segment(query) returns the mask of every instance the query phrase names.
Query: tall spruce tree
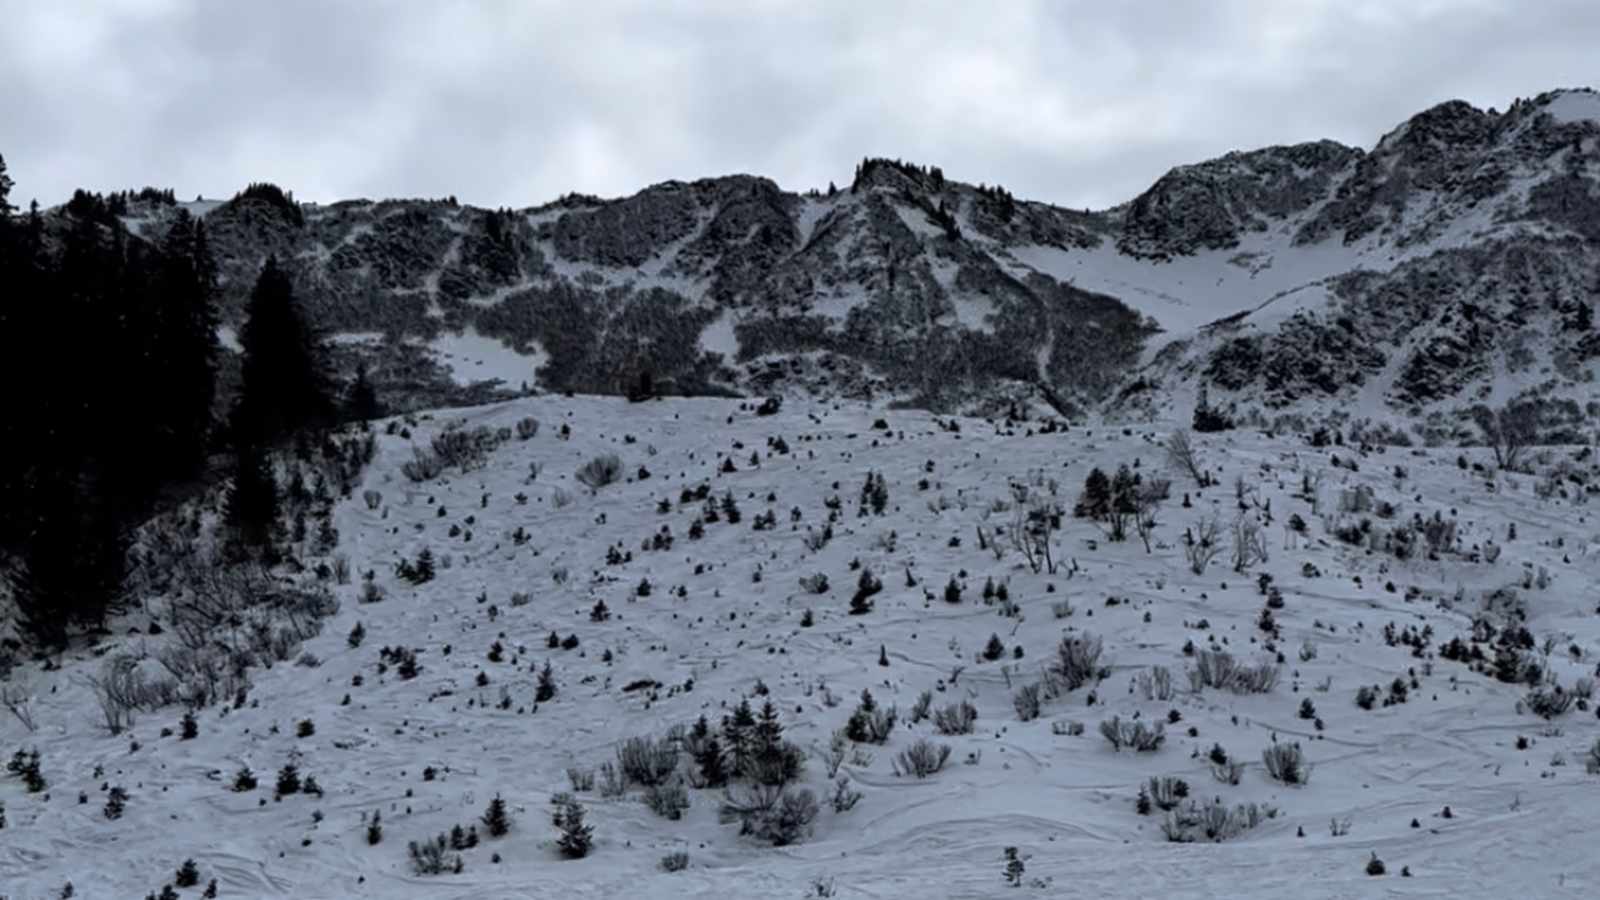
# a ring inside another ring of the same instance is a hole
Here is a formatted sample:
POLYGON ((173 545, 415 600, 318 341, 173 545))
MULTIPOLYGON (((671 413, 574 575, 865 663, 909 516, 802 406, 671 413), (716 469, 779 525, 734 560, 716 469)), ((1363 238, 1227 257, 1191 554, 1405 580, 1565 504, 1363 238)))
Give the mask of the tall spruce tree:
POLYGON ((324 426, 330 422, 332 409, 320 349, 301 313, 288 276, 273 257, 269 257, 256 283, 247 306, 247 319, 238 337, 243 350, 242 383, 232 417, 233 438, 236 444, 251 443, 261 446, 276 444, 305 428, 324 426))

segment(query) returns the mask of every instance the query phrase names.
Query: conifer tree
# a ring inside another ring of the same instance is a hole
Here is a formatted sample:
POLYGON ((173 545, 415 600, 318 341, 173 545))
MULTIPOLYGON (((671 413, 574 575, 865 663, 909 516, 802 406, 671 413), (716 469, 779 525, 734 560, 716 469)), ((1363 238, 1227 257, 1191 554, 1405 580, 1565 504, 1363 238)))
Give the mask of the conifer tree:
POLYGON ((320 349, 303 318, 287 274, 280 267, 274 256, 266 262, 251 295, 247 310, 248 317, 238 337, 243 350, 240 393, 233 412, 233 436, 235 443, 273 444, 282 441, 301 429, 328 424, 331 411, 320 349))

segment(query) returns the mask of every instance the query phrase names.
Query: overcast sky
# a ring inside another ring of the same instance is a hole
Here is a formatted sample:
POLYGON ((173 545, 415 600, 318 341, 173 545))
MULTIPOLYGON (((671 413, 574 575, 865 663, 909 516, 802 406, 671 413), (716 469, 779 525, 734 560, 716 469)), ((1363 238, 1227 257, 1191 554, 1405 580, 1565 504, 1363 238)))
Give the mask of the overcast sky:
POLYGON ((662 180, 744 172, 767 175, 791 190, 846 183, 864 154, 939 164, 952 179, 1003 184, 1019 197, 1096 208, 1130 199, 1170 167, 1240 149, 1327 137, 1364 147, 1414 112, 1452 97, 1503 109, 1514 98, 1600 80, 1600 0, 1298 0, 1030 2, 794 2, 533 2, 261 0, 0 0, 0 148, 17 183, 14 201, 62 202, 74 188, 174 187, 181 196, 227 196, 250 180, 274 180, 304 200, 450 195, 478 205, 523 207, 575 190, 615 197, 662 180))

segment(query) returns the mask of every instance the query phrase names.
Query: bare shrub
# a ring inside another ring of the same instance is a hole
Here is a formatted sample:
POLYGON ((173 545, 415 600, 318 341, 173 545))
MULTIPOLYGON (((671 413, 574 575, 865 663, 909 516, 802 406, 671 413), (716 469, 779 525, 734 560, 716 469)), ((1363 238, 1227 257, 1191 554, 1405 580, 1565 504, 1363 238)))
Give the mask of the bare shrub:
POLYGON ((1162 827, 1163 834, 1172 842, 1193 842, 1201 840, 1220 842, 1231 839, 1258 826, 1265 821, 1276 817, 1277 809, 1268 805, 1249 803, 1228 807, 1218 798, 1207 804, 1201 804, 1191 801, 1168 813, 1162 827))
POLYGON ((1220 762, 1211 761, 1211 770, 1214 777, 1218 781, 1225 784, 1236 786, 1241 782, 1244 767, 1243 763, 1231 760, 1220 762))
POLYGON ((173 679, 148 680, 140 669, 138 660, 126 654, 116 654, 106 659, 99 676, 85 676, 98 702, 107 728, 115 736, 134 724, 136 710, 155 710, 178 700, 178 683, 173 679))
POLYGON ((571 493, 560 488, 556 488, 552 494, 552 503, 556 509, 561 509, 571 504, 573 500, 571 493))
POLYGON ((1270 776, 1275 780, 1287 785, 1304 785, 1309 780, 1310 766, 1305 760, 1299 742, 1293 743, 1273 743, 1263 750, 1263 762, 1270 776))
POLYGON ((573 792, 587 792, 593 790, 595 785, 595 774, 593 769, 587 769, 576 767, 568 767, 567 773, 573 792))
POLYGON ((488 456, 508 434, 503 434, 485 425, 470 430, 450 427, 436 435, 431 442, 432 453, 444 466, 457 468, 465 472, 482 467, 488 456))
POLYGON ((1254 516, 1242 513, 1235 521, 1232 527, 1233 537, 1232 558, 1234 571, 1241 574, 1247 571, 1252 565, 1268 562, 1268 549, 1264 530, 1254 516))
POLYGON ((663 784, 646 787, 643 798, 645 803, 652 811, 666 819, 675 821, 681 818, 684 811, 689 808, 689 799, 687 791, 682 781, 675 779, 663 784))
POLYGON ((602 763, 599 769, 599 788, 601 796, 607 798, 617 798, 625 795, 628 782, 614 763, 607 761, 602 763))
POLYGON ((1199 465, 1188 431, 1176 431, 1170 435, 1164 445, 1169 464, 1174 468, 1190 476, 1196 483, 1197 487, 1203 488, 1211 485, 1212 481, 1209 474, 1199 465))
POLYGON ((1186 533, 1185 553, 1191 572, 1199 576, 1204 573, 1221 548, 1219 537, 1220 524, 1214 515, 1201 520, 1191 532, 1186 533))
POLYGON ((626 780, 647 787, 664 785, 676 770, 679 753, 677 745, 667 738, 632 737, 625 740, 616 750, 618 768, 626 780))
POLYGON ((1176 809, 1189 794, 1189 786, 1183 779, 1170 776, 1152 777, 1147 782, 1146 792, 1152 803, 1162 811, 1170 811, 1176 809))
POLYGON ((1151 752, 1157 750, 1165 741, 1164 726, 1158 722, 1152 729, 1142 721, 1124 721, 1118 716, 1113 716, 1109 719, 1103 720, 1099 726, 1100 732, 1117 752, 1126 746, 1139 752, 1151 752))
POLYGON ((1589 774, 1600 774, 1600 738, 1596 738, 1594 743, 1587 752, 1585 762, 1586 772, 1589 774))
POLYGON ((382 503, 383 497, 379 491, 372 489, 368 489, 363 492, 362 496, 366 506, 369 511, 375 511, 379 509, 382 503))
POLYGON ((577 480, 594 491, 620 480, 622 472, 622 462, 616 454, 602 454, 591 459, 578 469, 576 475, 577 480))
POLYGON ((1265 661, 1252 665, 1241 665, 1227 650, 1200 650, 1196 656, 1196 664, 1188 672, 1192 688, 1197 692, 1207 687, 1223 689, 1242 694, 1271 692, 1279 679, 1281 670, 1274 662, 1265 661))
POLYGON ((402 464, 401 469, 403 474, 411 481, 417 483, 426 483, 438 477, 444 470, 444 463, 437 455, 419 447, 413 447, 413 459, 402 464))
POLYGON ((863 797, 862 793, 851 788, 848 776, 838 776, 835 781, 835 787, 830 799, 830 803, 836 814, 841 814, 854 808, 863 797))
POLYGON ((950 756, 951 748, 946 744, 936 744, 925 739, 919 739, 909 747, 895 756, 891 763, 896 775, 912 775, 920 779, 941 771, 950 756))
POLYGON ((1171 700, 1173 696, 1171 673, 1166 666, 1157 665, 1144 672, 1139 673, 1136 679, 1139 690, 1146 700, 1165 701, 1171 700))
POLYGON ((1494 454, 1498 467, 1513 471, 1518 469, 1524 451, 1536 442, 1540 415, 1540 405, 1533 402, 1507 403, 1496 410, 1480 405, 1471 410, 1472 416, 1494 454))
POLYGON ((529 440, 537 435, 540 427, 540 421, 533 417, 526 417, 519 420, 516 424, 516 432, 519 439, 524 441, 529 440))
POLYGON ((689 863, 689 854, 685 851, 674 851, 666 854, 659 860, 659 867, 666 872, 678 872, 686 869, 689 863))
POLYGON ((1031 721, 1038 718, 1041 712, 1041 685, 1037 682, 1021 686, 1013 696, 1013 703, 1020 720, 1024 722, 1031 721))
POLYGON ((977 716, 977 709, 966 700, 959 703, 951 704, 934 712, 934 725, 938 733, 944 735, 956 735, 972 733, 977 716))
POLYGON ((1075 690, 1087 684, 1101 680, 1109 671, 1109 666, 1102 663, 1103 642, 1098 636, 1086 635, 1064 637, 1058 645, 1056 658, 1045 671, 1053 677, 1053 683, 1047 683, 1046 687, 1055 689, 1050 691, 1051 695, 1075 690))
POLYGON ((32 705, 32 694, 20 685, 0 684, 0 704, 9 712, 31 733, 36 731, 36 725, 32 705))
POLYGON ((719 808, 719 817, 723 822, 737 821, 741 823, 741 834, 748 834, 778 846, 792 845, 805 837, 820 810, 814 793, 808 789, 791 790, 769 785, 735 786, 725 788, 723 800, 719 808))

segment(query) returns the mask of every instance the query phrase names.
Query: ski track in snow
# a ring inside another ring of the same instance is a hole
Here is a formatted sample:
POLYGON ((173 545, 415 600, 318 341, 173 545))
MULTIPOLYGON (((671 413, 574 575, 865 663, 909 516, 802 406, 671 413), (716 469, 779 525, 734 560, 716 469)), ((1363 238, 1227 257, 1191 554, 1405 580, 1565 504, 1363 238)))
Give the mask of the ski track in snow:
MULTIPOLYGON (((257 671, 246 708, 201 710, 199 739, 160 738, 182 710, 142 712, 130 738, 105 735, 84 680, 100 663, 84 648, 65 654, 56 673, 26 663, 12 679, 35 690, 39 731, 0 720, 0 749, 38 746, 50 783, 48 803, 1 777, 0 896, 54 897, 69 878, 81 897, 144 896, 191 856, 228 898, 802 897, 822 877, 846 897, 1004 897, 1002 847, 1020 847, 1029 877, 1051 882, 1015 895, 1126 897, 1584 896, 1600 881, 1593 843, 1597 777, 1584 773, 1582 754, 1600 732, 1592 710, 1547 723, 1515 710, 1523 691, 1439 659, 1431 666, 1382 641, 1383 624, 1434 626, 1434 647, 1469 631, 1476 593, 1520 580, 1524 564, 1549 568, 1552 587, 1527 592, 1533 633, 1558 639, 1550 662, 1564 684, 1593 671, 1600 642, 1586 509, 1535 498, 1524 475, 1487 492, 1483 476, 1457 469, 1455 449, 1375 453, 1355 472, 1328 469, 1328 450, 1245 432, 1196 436, 1201 458, 1229 485, 1242 474, 1272 503, 1270 572, 1283 592, 1283 681, 1268 696, 1189 691, 1182 644, 1214 636, 1244 660, 1261 657, 1256 573, 1234 574, 1223 553, 1204 576, 1190 574, 1178 542, 1209 509, 1229 520, 1237 507, 1231 487, 1200 490, 1176 477, 1149 555, 1136 539, 1118 545, 1068 512, 1058 549, 1062 573, 1035 576, 1012 551, 999 562, 974 537, 1009 521, 989 506, 1031 470, 1059 480, 1068 511, 1089 468, 1138 459, 1147 475, 1162 470, 1161 428, 1009 436, 976 419, 949 434, 929 414, 791 399, 780 415, 760 419, 730 400, 650 402, 545 396, 425 415, 407 439, 383 433, 363 486, 384 494, 379 512, 353 496, 334 517, 354 572, 373 570, 388 599, 361 605, 354 585, 335 588, 343 607, 306 646, 322 663, 257 671), (811 839, 794 847, 761 847, 716 820, 716 792, 696 790, 682 822, 661 820, 638 800, 583 795, 598 841, 589 859, 565 862, 555 854, 546 798, 567 788, 568 765, 597 766, 621 740, 707 715, 713 722, 761 679, 797 743, 822 748, 866 688, 903 718, 889 743, 841 769, 865 796, 852 812, 833 813, 821 760, 809 759, 805 783, 825 799, 811 839), (1321 509, 1336 508, 1337 491, 1365 483, 1410 514, 1457 509, 1464 547, 1492 538, 1505 547, 1497 564, 1395 559, 1338 544, 1300 499, 1298 464, 1328 471, 1321 509), (1282 814, 1227 845, 1172 845, 1132 806, 1139 785, 1153 774, 1185 777, 1197 797, 1275 803, 1282 814), (543 423, 536 438, 502 444, 483 469, 411 485, 398 467, 446 424, 508 426, 531 414, 543 423), (1018 722, 1011 689, 1036 676, 1064 633, 1103 636, 1113 675, 1046 705, 1039 720, 1018 722), (511 803, 513 832, 467 852, 464 874, 424 878, 411 873, 405 843, 475 821, 497 791, 511 803), (1095 729, 1110 714, 1163 721, 1178 710, 1156 754, 1113 753, 1095 729), (980 710, 975 733, 941 738, 905 716, 921 690, 934 690, 935 708, 967 698, 980 710), (1308 786, 1287 789, 1266 779, 1259 753, 1274 739, 1300 741, 1314 767, 1308 786), (678 505, 678 492, 703 482, 737 497, 744 521, 709 524, 701 541, 686 535, 702 504, 678 505), (924 780, 895 776, 890 759, 920 735, 952 745, 946 770, 924 780), (1351 700, 1359 685, 1385 685, 1416 666, 1421 686, 1406 704, 1362 712, 1351 700), (597 452, 618 452, 630 481, 590 493, 572 472, 597 452), (270 799, 272 776, 294 753, 328 794, 270 799), (426 546, 441 559, 436 581, 414 588, 394 578, 393 564, 426 546), (890 490, 888 515, 858 517, 856 497, 867 470, 883 472, 890 490), (848 615, 856 558, 884 580, 872 613, 848 615), (410 682, 376 670, 379 647, 414 646, 423 670, 410 682), (1148 702, 1132 688, 1135 674, 1156 663, 1172 669, 1176 697, 1148 702), (1248 765, 1239 787, 1215 782, 1203 756, 1215 741, 1248 765), (815 554, 802 541, 835 492, 844 503, 832 542, 815 554), (986 576, 1006 582, 1023 618, 1007 619, 978 596, 986 576), (561 692, 530 714, 535 667, 551 661, 561 692), (121 821, 104 819, 101 782, 124 786, 131 796, 121 821), (1447 599, 1460 583, 1469 600, 1453 609, 1405 594, 1409 585, 1447 599), (386 839, 369 848, 359 817, 381 809, 386 839), (641 552, 640 542, 666 524, 677 540, 669 551, 641 552), (1288 548, 1281 522, 1300 512, 1312 533, 1288 548), (677 848, 691 855, 687 872, 662 873, 656 861, 677 848), (243 763, 263 781, 251 794, 227 789, 243 763), (620 688, 639 677, 663 683, 658 700, 620 688), (1001 662, 977 659, 991 632, 1008 645, 1001 662), (549 632, 581 637, 577 651, 546 650, 549 632), (603 550, 614 543, 634 553, 631 563, 606 567, 603 550), (946 604, 943 585, 965 570, 963 602, 946 604), (826 572, 831 589, 811 596, 797 579, 826 572), (751 529, 772 492, 777 529, 751 529), (1312 699, 1327 728, 1295 716, 1301 699, 1312 699), (1362 872, 1374 850, 1390 869, 1382 880, 1362 872), (344 638, 358 620, 368 632, 359 650, 344 638), (484 652, 498 636, 507 661, 488 663, 484 652), (1081 737, 1052 733, 1068 719, 1085 724, 1081 737), (589 621, 596 599, 611 607, 610 622, 589 621), (791 453, 770 456, 765 439, 779 434, 791 453), (446 534, 473 515, 471 542, 446 534), (1351 833, 1333 838, 1328 821, 1347 816, 1351 833), (295 722, 314 719, 316 735, 297 740, 295 722), (493 707, 503 685, 514 699, 511 712, 493 707), (1295 653, 1308 638, 1320 653, 1305 663, 1295 653), (1073 615, 1054 618, 1055 600, 1071 600, 1073 615), (516 547, 508 535, 521 525, 533 538, 516 547), (724 452, 740 471, 717 474, 724 452)), ((151 652, 166 638, 127 634, 149 618, 136 613, 113 628, 112 647, 151 652)))

